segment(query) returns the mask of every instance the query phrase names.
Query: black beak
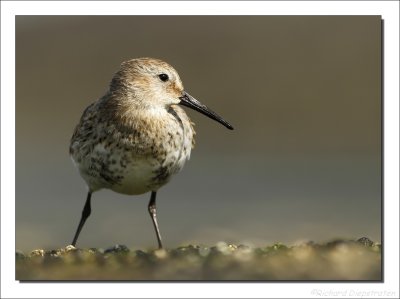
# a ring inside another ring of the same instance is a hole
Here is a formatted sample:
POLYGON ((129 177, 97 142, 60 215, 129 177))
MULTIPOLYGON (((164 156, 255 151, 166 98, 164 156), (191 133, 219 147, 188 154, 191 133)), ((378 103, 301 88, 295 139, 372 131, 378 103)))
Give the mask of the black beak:
POLYGON ((206 106, 202 104, 186 92, 183 92, 183 96, 179 98, 182 101, 178 104, 188 107, 201 113, 216 121, 220 123, 226 127, 231 130, 233 130, 233 127, 227 122, 214 112, 206 106))

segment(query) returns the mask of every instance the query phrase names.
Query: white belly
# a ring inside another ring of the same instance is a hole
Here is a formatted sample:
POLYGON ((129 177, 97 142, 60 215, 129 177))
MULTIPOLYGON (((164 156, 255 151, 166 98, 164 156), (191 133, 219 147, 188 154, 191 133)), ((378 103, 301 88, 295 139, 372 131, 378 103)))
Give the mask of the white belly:
POLYGON ((118 183, 111 186, 112 190, 119 193, 131 195, 136 195, 145 193, 150 191, 150 184, 154 175, 154 166, 148 161, 143 160, 141 161, 136 161, 134 165, 124 171, 123 175, 123 179, 118 183))
POLYGON ((138 156, 126 160, 126 156, 116 151, 107 158, 107 152, 103 152, 103 155, 99 155, 99 149, 103 150, 101 146, 96 146, 94 151, 91 156, 78 166, 81 175, 84 179, 92 192, 105 188, 110 189, 116 192, 129 195, 137 195, 152 191, 156 191, 162 186, 169 182, 172 176, 182 169, 187 159, 189 159, 191 147, 181 148, 170 151, 163 162, 151 156, 147 157, 138 156), (108 166, 103 168, 98 165, 104 164, 108 166), (96 163, 91 159, 96 156, 96 163), (107 177, 111 182, 106 180, 107 177))

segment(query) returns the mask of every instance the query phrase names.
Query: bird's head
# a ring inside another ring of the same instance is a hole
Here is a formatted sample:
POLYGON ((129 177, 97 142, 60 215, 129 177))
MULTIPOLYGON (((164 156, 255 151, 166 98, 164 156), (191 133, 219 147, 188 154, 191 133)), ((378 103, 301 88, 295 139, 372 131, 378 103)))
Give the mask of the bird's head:
POLYGON ((182 105, 195 110, 219 122, 228 128, 233 129, 231 125, 206 106, 202 104, 191 96, 184 90, 182 82, 176 70, 167 63, 161 60, 152 58, 138 58, 123 62, 119 70, 114 76, 110 85, 110 92, 115 93, 122 93, 128 96, 133 105, 141 109, 164 108, 168 109, 171 105, 182 105))

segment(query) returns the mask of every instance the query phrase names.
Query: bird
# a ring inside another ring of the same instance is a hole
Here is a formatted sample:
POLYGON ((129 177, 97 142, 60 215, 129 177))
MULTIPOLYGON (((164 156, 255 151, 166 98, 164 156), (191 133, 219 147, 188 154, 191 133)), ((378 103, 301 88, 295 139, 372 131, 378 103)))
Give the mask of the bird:
POLYGON ((216 113, 190 95, 185 89, 177 71, 169 64, 159 59, 144 57, 123 61, 114 75, 105 94, 85 109, 74 131, 70 142, 69 153, 88 189, 80 220, 71 245, 75 246, 81 231, 91 212, 91 199, 93 193, 102 189, 109 189, 115 192, 128 195, 137 195, 151 192, 148 209, 156 235, 159 249, 163 248, 162 240, 157 220, 156 199, 157 191, 170 181, 171 177, 179 172, 190 157, 195 135, 194 124, 189 118, 182 107, 190 108, 218 122, 232 131, 233 126, 216 113))

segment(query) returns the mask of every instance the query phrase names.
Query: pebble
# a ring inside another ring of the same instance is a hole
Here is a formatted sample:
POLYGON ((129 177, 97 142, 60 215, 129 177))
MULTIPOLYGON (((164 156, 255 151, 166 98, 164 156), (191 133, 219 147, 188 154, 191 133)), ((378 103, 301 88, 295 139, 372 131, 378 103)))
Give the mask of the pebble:
POLYGON ((126 247, 128 246, 122 245, 117 244, 117 245, 114 246, 105 250, 104 252, 105 254, 110 253, 128 253, 130 250, 126 247))

